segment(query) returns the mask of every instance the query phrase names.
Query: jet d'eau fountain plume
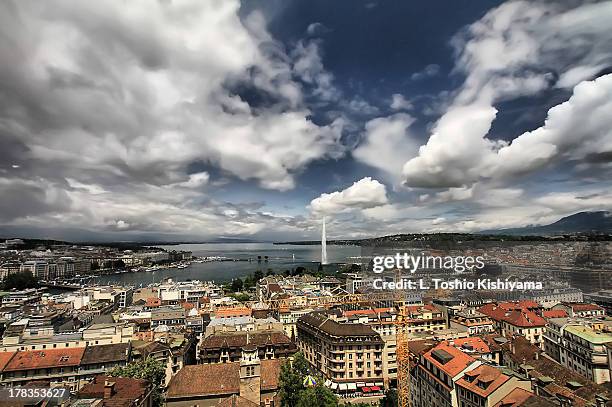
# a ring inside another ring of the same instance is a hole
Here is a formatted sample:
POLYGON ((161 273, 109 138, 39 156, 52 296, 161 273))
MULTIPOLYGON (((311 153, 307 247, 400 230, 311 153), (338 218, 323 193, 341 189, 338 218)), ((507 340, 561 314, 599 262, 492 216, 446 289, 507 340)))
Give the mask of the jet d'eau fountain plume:
POLYGON ((328 264, 327 256, 326 241, 326 219, 327 218, 323 217, 322 226, 321 247, 321 264, 324 265, 328 264))

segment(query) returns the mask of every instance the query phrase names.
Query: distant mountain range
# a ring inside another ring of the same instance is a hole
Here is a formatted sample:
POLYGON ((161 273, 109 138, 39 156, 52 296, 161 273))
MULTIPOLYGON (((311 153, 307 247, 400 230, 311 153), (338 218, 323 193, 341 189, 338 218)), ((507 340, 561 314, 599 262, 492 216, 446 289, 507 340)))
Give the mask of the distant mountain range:
POLYGON ((521 235, 525 236, 538 235, 543 236, 552 235, 575 234, 589 234, 612 233, 612 213, 608 211, 598 211, 594 212, 580 212, 563 218, 551 224, 545 225, 532 225, 524 227, 495 230, 488 230, 480 232, 480 234, 509 235, 521 235))
MULTIPOLYGON (((571 240, 576 238, 576 235, 589 235, 577 237, 581 239, 586 238, 590 240, 612 240, 612 213, 608 211, 597 211, 595 212, 580 212, 563 218, 551 224, 545 225, 530 225, 525 227, 483 231, 475 233, 414 233, 383 236, 366 239, 330 239, 327 243, 331 245, 364 245, 389 242, 421 240, 438 241, 456 241, 485 240, 494 241, 512 236, 511 240, 549 240, 549 236, 570 235, 567 239, 571 240)), ((101 246, 110 246, 125 249, 130 249, 147 246, 210 243, 253 243, 258 241, 245 238, 220 237, 215 239, 201 240, 179 240, 155 241, 135 239, 131 241, 99 241, 75 240, 82 244, 101 246)), ((74 244, 65 241, 44 239, 33 239, 25 237, 21 248, 65 244, 74 244)), ((275 242, 275 244, 286 244, 317 245, 321 243, 318 239, 309 241, 293 241, 275 242)), ((18 234, 0 237, 0 243, 9 238, 20 237, 18 234)))

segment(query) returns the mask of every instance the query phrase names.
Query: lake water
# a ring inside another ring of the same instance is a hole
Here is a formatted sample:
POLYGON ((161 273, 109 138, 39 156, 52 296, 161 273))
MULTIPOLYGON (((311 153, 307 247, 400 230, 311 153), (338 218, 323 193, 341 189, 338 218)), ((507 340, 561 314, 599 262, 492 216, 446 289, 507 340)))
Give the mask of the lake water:
MULTIPOLYGON (((169 278, 176 281, 199 280, 222 282, 238 277, 244 277, 260 268, 265 274, 269 268, 278 273, 300 266, 316 270, 319 264, 321 255, 321 245, 275 245, 271 243, 219 243, 217 244, 190 244, 166 246, 158 246, 168 250, 179 250, 192 251, 194 256, 203 257, 221 256, 233 259, 250 261, 234 261, 195 263, 184 269, 162 269, 152 272, 128 273, 96 277, 95 282, 101 284, 113 283, 123 285, 143 286, 169 278), (257 262, 257 256, 261 256, 263 261, 257 262), (264 256, 268 256, 268 263, 263 260, 264 256)), ((361 251, 359 246, 341 246, 327 245, 328 263, 358 262, 354 258, 360 256, 361 251)))

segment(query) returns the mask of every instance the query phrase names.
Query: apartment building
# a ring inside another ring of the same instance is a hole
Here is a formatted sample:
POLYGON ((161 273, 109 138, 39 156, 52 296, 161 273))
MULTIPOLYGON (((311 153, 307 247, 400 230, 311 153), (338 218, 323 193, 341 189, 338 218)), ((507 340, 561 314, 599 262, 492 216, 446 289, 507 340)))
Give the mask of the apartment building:
POLYGON ((513 391, 520 389, 531 393, 531 384, 530 380, 515 373, 507 370, 503 373, 501 369, 486 365, 481 365, 476 368, 466 372, 461 379, 456 382, 457 389, 458 403, 459 407, 491 407, 496 406, 513 391))
POLYGON ((251 317, 246 316, 242 317, 222 318, 214 318, 206 327, 205 336, 209 336, 215 333, 228 332, 240 332, 268 330, 279 331, 284 331, 284 327, 281 322, 271 317, 267 318, 258 319, 251 317))
POLYGON ((450 327, 466 332, 470 335, 478 335, 491 333, 495 330, 493 321, 489 316, 474 309, 466 309, 457 312, 450 318, 450 327))
POLYGON ((401 307, 400 312, 404 317, 403 326, 407 334, 423 332, 433 332, 443 330, 447 328, 446 318, 442 309, 438 308, 432 304, 428 304, 424 305, 407 305, 401 307))
POLYGON ((89 273, 91 270, 91 264, 89 260, 85 259, 76 259, 72 257, 62 257, 58 258, 33 260, 28 260, 21 264, 20 271, 29 271, 38 279, 48 281, 67 279, 75 277, 77 275, 83 275, 89 273))
POLYGON ((291 338, 297 338, 297 330, 296 326, 297 322, 302 316, 308 314, 314 310, 310 308, 300 308, 292 309, 286 308, 282 308, 278 310, 277 317, 282 324, 285 334, 291 338))
POLYGON ((551 308, 554 310, 562 310, 566 312, 569 317, 598 317, 605 316, 605 310, 601 307, 599 305, 587 303, 567 302, 562 302, 551 308))
POLYGON ((47 380, 52 387, 60 384, 68 387, 73 391, 78 390, 78 368, 86 348, 82 347, 80 348, 52 349, 29 351, 21 351, 4 353, 0 359, 8 359, 2 371, 2 377, 0 381, 3 385, 12 387, 25 385, 32 381, 41 380, 47 380))
POLYGON ((419 362, 415 369, 411 369, 411 381, 412 385, 411 398, 413 407, 460 407, 456 389, 456 382, 462 378, 464 373, 481 365, 481 362, 458 349, 445 343, 441 343, 420 355, 419 362))
POLYGON ((371 309, 344 311, 341 316, 331 316, 341 323, 363 324, 368 326, 379 334, 384 343, 383 354, 383 362, 384 382, 391 386, 396 386, 397 374, 397 343, 396 338, 397 318, 397 313, 394 308, 375 308, 371 309))
POLYGON ((580 289, 574 288, 556 288, 554 289, 542 290, 534 292, 533 294, 529 296, 530 299, 537 302, 545 308, 550 308, 562 302, 577 302, 579 303, 583 301, 583 293, 580 289))
POLYGON ((98 324, 93 324, 81 331, 67 334, 61 334, 55 333, 52 326, 37 328, 36 335, 28 334, 23 325, 10 326, 4 334, 2 340, 0 347, 0 351, 21 351, 84 347, 90 345, 98 345, 122 343, 128 343, 132 338, 135 331, 135 325, 127 323, 102 323, 98 324))
POLYGON ((226 363, 239 361, 242 353, 242 348, 246 346, 257 348, 259 358, 263 360, 270 359, 287 358, 294 354, 297 350, 295 344, 282 331, 272 330, 259 330, 261 331, 216 332, 201 339, 197 348, 197 355, 199 362, 204 364, 213 363, 226 363))
POLYGON ((606 324, 595 319, 554 318, 549 320, 545 337, 545 350, 548 355, 564 366, 580 374, 598 384, 610 382, 609 356, 606 349, 606 343, 612 343, 612 334, 603 331, 606 324))
POLYGON ((515 335, 525 336, 530 342, 544 348, 544 335, 546 327, 546 320, 537 314, 536 310, 541 309, 538 304, 532 301, 519 301, 517 302, 512 302, 494 303, 486 304, 479 308, 478 311, 490 317, 494 322, 495 329, 505 337, 511 337, 515 335))
POLYGON ((330 387, 333 391, 344 393, 352 393, 361 391, 365 386, 379 392, 388 380, 384 367, 386 362, 384 353, 385 343, 379 334, 369 325, 358 323, 341 323, 333 319, 326 312, 313 312, 301 317, 297 322, 298 338, 298 347, 312 367, 327 380, 330 387))
POLYGON ((25 385, 33 381, 46 381, 52 386, 67 386, 74 392, 93 380, 96 375, 102 374, 113 367, 126 365, 131 360, 131 348, 129 344, 112 344, 114 345, 91 346, 34 350, 25 350, 6 352, 0 352, 0 385, 12 387, 25 385))

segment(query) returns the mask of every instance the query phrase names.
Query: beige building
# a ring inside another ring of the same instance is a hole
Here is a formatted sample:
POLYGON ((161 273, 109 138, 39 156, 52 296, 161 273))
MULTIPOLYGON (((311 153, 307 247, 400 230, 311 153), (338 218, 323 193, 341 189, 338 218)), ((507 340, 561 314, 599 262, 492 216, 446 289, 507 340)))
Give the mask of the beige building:
POLYGON ((491 333, 495 331, 493 320, 488 316, 480 312, 473 309, 467 309, 458 312, 450 319, 450 327, 466 332, 470 335, 479 335, 491 333))
POLYGON ((606 349, 606 344, 612 343, 612 334, 604 331, 609 325, 596 319, 553 318, 549 320, 545 341, 545 350, 548 355, 564 366, 599 384, 610 382, 611 378, 609 364, 609 355, 606 349))
POLYGON ((327 380, 328 385, 334 391, 341 394, 349 394, 362 392, 367 387, 369 392, 382 392, 384 386, 388 379, 385 369, 385 343, 379 334, 368 325, 355 323, 341 323, 331 318, 326 312, 313 312, 300 318, 297 323, 298 337, 298 347, 312 367, 327 380))

